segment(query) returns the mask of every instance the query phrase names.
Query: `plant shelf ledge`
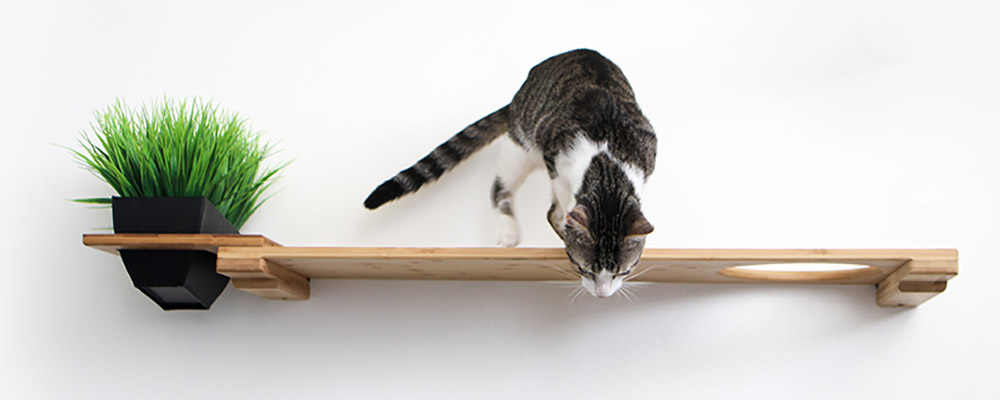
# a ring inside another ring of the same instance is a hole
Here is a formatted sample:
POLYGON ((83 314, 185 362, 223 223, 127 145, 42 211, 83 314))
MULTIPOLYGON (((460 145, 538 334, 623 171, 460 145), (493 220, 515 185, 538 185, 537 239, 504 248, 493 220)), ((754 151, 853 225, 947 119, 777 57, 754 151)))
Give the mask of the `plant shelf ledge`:
MULTIPOLYGON (((84 234, 83 241, 85 245, 116 254, 119 249, 203 250, 217 253, 217 272, 232 278, 234 287, 269 299, 304 300, 309 297, 309 279, 391 279, 539 281, 567 280, 574 269, 561 248, 394 248, 372 247, 284 247, 260 235, 167 234, 84 234)), ((635 281, 697 283, 780 283, 877 285, 876 301, 879 306, 902 307, 916 306, 943 292, 949 279, 958 275, 957 251, 953 249, 654 249, 646 248, 636 269, 642 273, 635 281), (869 268, 836 271, 770 271, 735 269, 739 267, 776 263, 841 263, 865 265, 869 268)))

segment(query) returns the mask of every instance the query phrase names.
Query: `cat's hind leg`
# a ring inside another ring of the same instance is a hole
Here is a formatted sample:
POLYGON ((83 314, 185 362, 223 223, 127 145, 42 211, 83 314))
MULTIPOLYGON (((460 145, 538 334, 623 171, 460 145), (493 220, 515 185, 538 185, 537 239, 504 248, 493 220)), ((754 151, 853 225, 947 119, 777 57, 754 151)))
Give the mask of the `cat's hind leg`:
POLYGON ((520 230, 514 214, 513 200, 517 190, 531 172, 541 166, 541 157, 526 150, 507 136, 500 138, 502 147, 498 170, 491 189, 491 200, 497 216, 497 244, 506 247, 513 247, 518 245, 520 241, 520 230))

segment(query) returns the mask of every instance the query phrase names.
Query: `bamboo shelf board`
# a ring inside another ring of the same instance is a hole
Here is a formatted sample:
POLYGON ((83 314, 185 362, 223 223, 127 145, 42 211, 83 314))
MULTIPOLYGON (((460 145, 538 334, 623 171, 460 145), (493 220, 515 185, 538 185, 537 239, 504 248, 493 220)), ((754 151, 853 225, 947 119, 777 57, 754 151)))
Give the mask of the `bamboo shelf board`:
MULTIPOLYGON (((381 279, 542 281, 569 280, 576 275, 562 248, 421 248, 283 247, 261 236, 221 235, 84 235, 84 244, 113 252, 118 249, 203 249, 217 253, 217 272, 231 277, 236 287, 268 298, 285 299, 303 299, 308 297, 308 279, 381 279)), ((947 249, 646 249, 636 270, 640 274, 634 281, 702 283, 774 283, 878 285, 877 303, 886 306, 915 306, 944 291, 948 280, 957 275, 957 250, 947 249), (736 267, 776 263, 841 263, 867 265, 865 269, 814 272, 745 270, 736 267)))
POLYGON ((84 234, 83 239, 84 245, 117 255, 119 249, 168 250, 201 250, 216 253, 220 247, 267 247, 280 245, 261 235, 219 234, 208 235, 204 234, 84 234))

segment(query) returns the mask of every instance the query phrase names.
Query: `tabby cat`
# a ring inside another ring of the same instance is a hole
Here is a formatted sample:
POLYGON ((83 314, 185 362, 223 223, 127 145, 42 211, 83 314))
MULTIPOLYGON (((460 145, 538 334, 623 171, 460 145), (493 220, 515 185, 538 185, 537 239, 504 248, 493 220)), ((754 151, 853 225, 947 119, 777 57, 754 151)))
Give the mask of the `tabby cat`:
POLYGON ((459 132, 416 163, 378 186, 363 203, 370 210, 409 193, 436 179, 478 150, 502 136, 502 156, 490 195, 498 220, 498 245, 512 247, 519 243, 520 235, 513 204, 514 194, 530 172, 545 167, 551 181, 552 201, 548 214, 549 223, 565 244, 566 252, 581 278, 582 285, 595 297, 608 297, 614 294, 634 270, 644 247, 646 236, 654 230, 641 211, 639 193, 654 168, 657 142, 653 129, 637 104, 631 87, 619 67, 595 51, 580 49, 553 56, 531 69, 525 82, 510 103, 459 132))

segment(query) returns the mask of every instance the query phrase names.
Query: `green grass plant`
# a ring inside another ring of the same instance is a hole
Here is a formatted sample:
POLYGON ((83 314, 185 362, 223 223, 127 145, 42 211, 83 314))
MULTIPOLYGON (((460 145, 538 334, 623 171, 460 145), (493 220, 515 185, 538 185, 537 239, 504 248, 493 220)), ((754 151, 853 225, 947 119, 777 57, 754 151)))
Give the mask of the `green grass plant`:
MULTIPOLYGON (((192 197, 205 196, 236 228, 240 228, 267 198, 261 196, 273 183, 278 173, 287 163, 269 168, 263 167, 263 161, 273 153, 273 146, 262 140, 261 133, 252 131, 245 120, 210 103, 195 98, 181 101, 164 100, 138 109, 130 109, 120 100, 103 110, 95 112, 97 123, 91 125, 92 133, 84 132, 79 142, 83 150, 71 149, 77 161, 108 183, 122 197, 192 197)), ((110 198, 78 199, 82 203, 110 204, 110 198)))

